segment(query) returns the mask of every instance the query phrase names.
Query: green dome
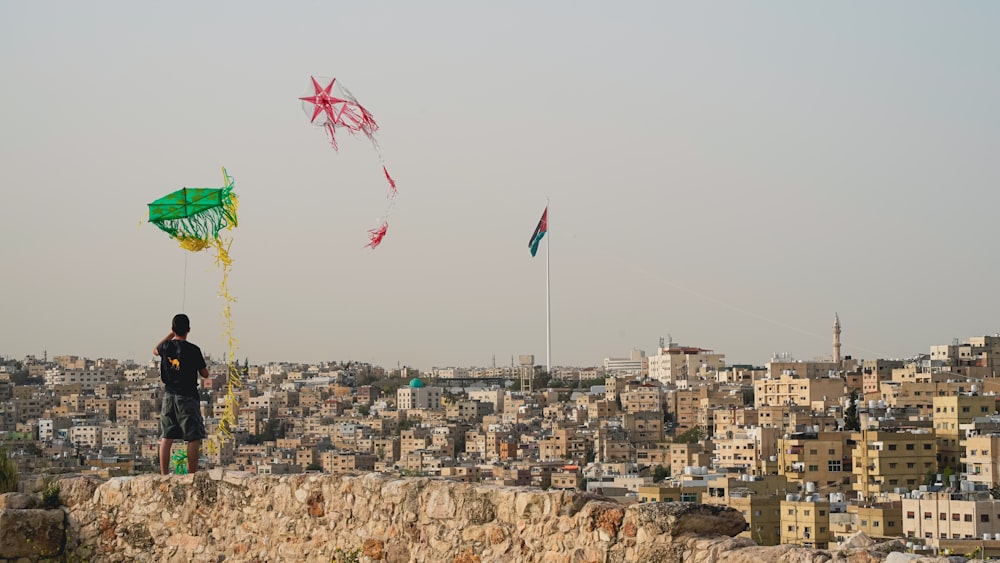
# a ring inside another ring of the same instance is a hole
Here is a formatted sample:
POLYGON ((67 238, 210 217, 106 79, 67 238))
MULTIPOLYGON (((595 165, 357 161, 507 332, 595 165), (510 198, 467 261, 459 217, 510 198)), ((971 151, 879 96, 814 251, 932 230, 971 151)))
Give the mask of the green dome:
POLYGON ((409 386, 412 388, 422 388, 424 387, 424 383, 418 378, 414 378, 409 382, 409 386))

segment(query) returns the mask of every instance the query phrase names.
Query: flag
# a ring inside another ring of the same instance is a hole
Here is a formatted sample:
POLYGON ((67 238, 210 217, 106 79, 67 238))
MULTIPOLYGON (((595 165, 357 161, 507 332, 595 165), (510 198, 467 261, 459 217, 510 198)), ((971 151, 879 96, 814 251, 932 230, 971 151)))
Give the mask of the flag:
POLYGON ((529 248, 532 256, 535 256, 540 242, 541 240, 547 232, 547 207, 546 207, 536 228, 529 242, 529 248))

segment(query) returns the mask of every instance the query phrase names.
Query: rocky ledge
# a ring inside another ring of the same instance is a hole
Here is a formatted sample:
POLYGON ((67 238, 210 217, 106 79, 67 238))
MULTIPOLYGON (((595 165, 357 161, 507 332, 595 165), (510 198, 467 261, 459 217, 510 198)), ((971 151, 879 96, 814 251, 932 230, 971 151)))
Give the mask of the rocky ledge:
POLYGON ((833 561, 856 563, 964 562, 964 558, 912 558, 899 552, 903 544, 859 545, 859 541, 840 551, 813 550, 789 546, 759 547, 752 540, 734 537, 746 528, 741 513, 725 507, 687 503, 648 503, 625 506, 595 495, 461 483, 435 478, 392 478, 377 474, 351 475, 312 474, 272 477, 214 470, 186 476, 142 476, 101 481, 84 476, 60 481, 60 509, 36 509, 28 495, 0 494, 0 560, 34 561, 245 562, 285 561, 442 562, 465 563, 503 562, 576 563, 658 562, 671 563, 815 563, 833 561))

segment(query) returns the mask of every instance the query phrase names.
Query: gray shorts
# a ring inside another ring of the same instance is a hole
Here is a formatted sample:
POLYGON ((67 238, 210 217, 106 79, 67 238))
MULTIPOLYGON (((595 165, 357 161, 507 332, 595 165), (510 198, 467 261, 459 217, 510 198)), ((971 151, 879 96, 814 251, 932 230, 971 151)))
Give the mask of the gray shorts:
POLYGON ((168 439, 182 439, 188 441, 202 440, 207 437, 202 416, 200 410, 200 398, 188 397, 167 392, 163 395, 160 421, 161 437, 168 439))

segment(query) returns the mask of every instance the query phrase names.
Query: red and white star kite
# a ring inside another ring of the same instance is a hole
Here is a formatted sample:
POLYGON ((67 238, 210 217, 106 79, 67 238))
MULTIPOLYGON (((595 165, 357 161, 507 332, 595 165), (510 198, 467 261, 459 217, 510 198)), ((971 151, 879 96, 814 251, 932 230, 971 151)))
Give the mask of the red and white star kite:
POLYGON ((388 197, 389 202, 385 212, 374 229, 369 230, 370 240, 368 247, 375 248, 386 234, 389 214, 394 205, 396 193, 396 183, 388 171, 375 135, 379 128, 374 118, 336 78, 331 78, 324 88, 316 77, 311 77, 312 95, 300 97, 303 108, 311 123, 324 129, 334 150, 339 151, 336 136, 337 129, 346 129, 350 134, 362 133, 369 139, 376 151, 385 177, 389 185, 388 197))

